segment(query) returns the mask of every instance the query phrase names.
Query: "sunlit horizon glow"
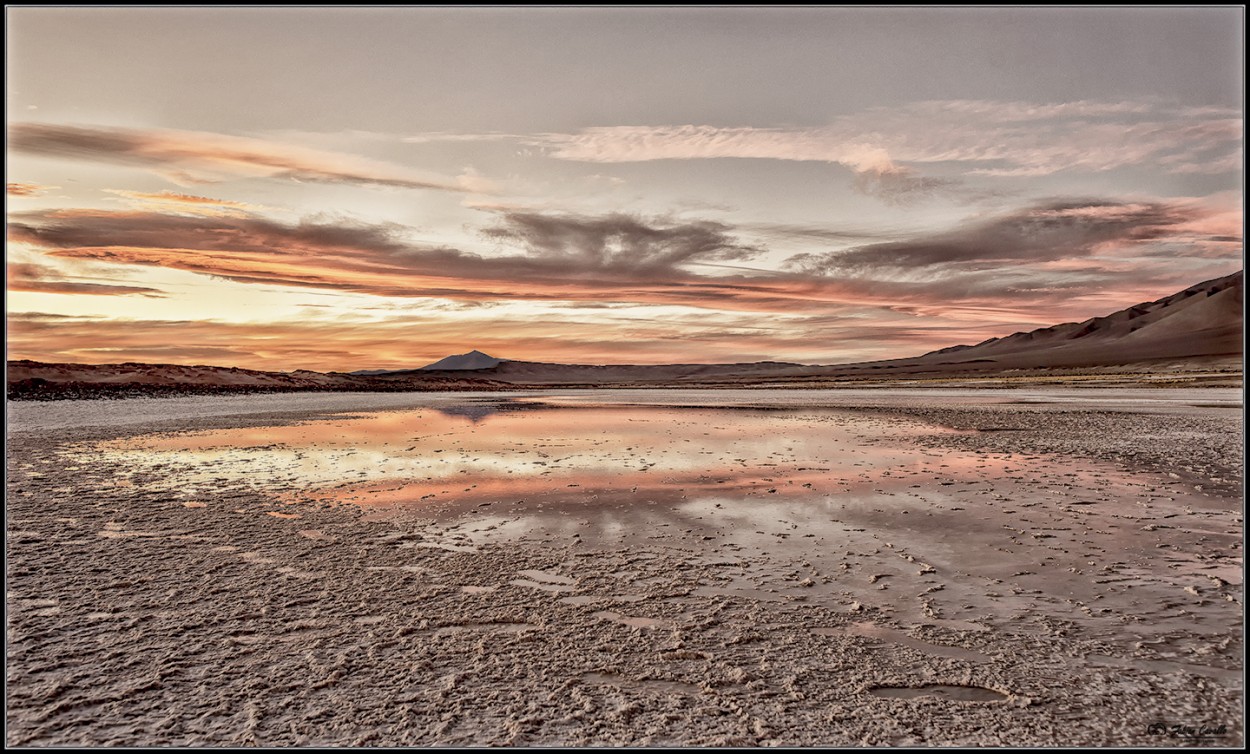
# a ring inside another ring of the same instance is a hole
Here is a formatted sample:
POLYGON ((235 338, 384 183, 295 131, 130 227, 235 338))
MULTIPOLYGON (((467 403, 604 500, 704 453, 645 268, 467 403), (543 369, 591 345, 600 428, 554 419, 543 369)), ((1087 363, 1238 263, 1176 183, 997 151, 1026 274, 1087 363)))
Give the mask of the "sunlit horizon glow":
POLYGON ((902 357, 1110 313, 1243 267, 1241 8, 786 8, 652 9, 44 8, 8 8, 7 358, 57 362, 206 364, 286 371, 409 368, 475 349, 509 360, 617 364, 777 361, 829 364, 902 357))

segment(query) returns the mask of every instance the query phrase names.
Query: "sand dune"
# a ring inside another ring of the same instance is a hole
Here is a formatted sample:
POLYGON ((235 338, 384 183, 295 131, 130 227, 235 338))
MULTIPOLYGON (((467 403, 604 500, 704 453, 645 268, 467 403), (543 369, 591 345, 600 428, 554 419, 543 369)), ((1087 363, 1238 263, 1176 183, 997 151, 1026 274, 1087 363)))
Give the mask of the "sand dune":
POLYGON ((958 346, 933 352, 912 361, 919 362, 948 361, 955 356, 955 363, 985 358, 985 363, 1013 367, 1042 366, 1094 366, 1148 362, 1159 359, 1194 358, 1215 358, 1241 355, 1242 349, 1243 313, 1243 271, 1226 277, 1204 282, 1157 301, 1139 304, 1106 316, 1024 332, 970 346, 958 346))

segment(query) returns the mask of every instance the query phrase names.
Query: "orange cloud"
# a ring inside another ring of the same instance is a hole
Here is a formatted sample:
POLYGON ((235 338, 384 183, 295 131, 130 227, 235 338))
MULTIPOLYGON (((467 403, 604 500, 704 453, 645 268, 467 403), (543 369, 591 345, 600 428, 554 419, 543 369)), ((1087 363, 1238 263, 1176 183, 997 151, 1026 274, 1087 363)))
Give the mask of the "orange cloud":
POLYGON ((12 291, 69 294, 104 295, 140 295, 152 297, 164 296, 164 292, 152 288, 123 285, 75 282, 68 280, 49 267, 32 263, 21 263, 9 262, 6 266, 6 289, 12 291))
POLYGON ((264 211, 267 207, 247 203, 206 197, 169 191, 162 191, 153 193, 111 189, 106 189, 107 192, 121 197, 137 208, 149 211, 214 216, 240 216, 264 211))
POLYGON ((7 194, 11 196, 37 196, 47 192, 58 187, 28 183, 10 182, 7 185, 7 194))

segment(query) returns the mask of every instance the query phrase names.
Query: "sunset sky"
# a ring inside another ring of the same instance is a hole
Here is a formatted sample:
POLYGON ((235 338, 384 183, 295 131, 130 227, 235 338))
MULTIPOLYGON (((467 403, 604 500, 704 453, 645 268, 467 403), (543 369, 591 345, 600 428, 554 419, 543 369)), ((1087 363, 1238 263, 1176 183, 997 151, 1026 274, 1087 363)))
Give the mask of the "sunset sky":
POLYGON ((589 8, 198 9, 9 7, 7 11, 8 359, 102 363, 131 361, 315 370, 413 367, 474 348, 507 359, 588 363, 787 361, 833 363, 898 357, 1111 312, 1242 268, 1243 9, 589 8))

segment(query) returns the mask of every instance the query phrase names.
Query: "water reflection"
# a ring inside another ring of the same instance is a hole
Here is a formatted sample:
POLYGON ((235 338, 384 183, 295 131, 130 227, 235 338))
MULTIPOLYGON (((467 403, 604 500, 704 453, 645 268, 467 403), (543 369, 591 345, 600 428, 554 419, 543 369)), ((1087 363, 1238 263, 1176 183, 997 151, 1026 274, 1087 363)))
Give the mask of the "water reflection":
POLYGON ((229 475, 282 481, 288 498, 331 499, 372 507, 429 508, 440 502, 464 510, 490 504, 541 500, 568 507, 660 503, 670 505, 705 498, 789 500, 812 498, 924 469, 932 462, 898 442, 902 427, 830 411, 790 411, 656 408, 631 406, 555 408, 518 404, 468 404, 460 406, 346 415, 288 425, 146 436, 104 445, 105 450, 134 464, 175 461, 196 465, 203 479, 229 475))
POLYGON ((474 404, 463 404, 439 406, 434 407, 437 412, 449 417, 461 417, 468 418, 474 425, 503 410, 509 404, 497 403, 476 403, 474 404))

